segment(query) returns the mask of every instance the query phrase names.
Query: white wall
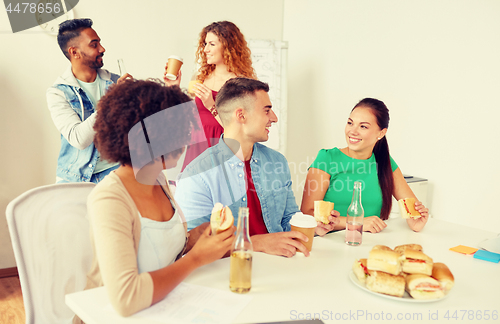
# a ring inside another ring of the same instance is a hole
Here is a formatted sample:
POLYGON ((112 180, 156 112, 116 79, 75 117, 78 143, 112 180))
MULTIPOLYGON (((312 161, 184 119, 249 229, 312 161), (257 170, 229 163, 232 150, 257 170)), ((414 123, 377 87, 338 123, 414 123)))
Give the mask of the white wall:
POLYGON ((388 106, 391 116, 388 138, 392 156, 405 174, 428 178, 430 183, 429 206, 434 217, 500 233, 500 212, 491 205, 499 196, 500 173, 497 160, 500 147, 497 122, 500 118, 498 95, 500 91, 500 2, 491 0, 462 1, 454 0, 437 0, 404 1, 396 0, 316 1, 286 0, 284 15, 284 40, 289 42, 289 73, 288 160, 299 168, 294 176, 297 201, 300 205, 306 170, 320 148, 346 147, 343 130, 351 108, 363 97, 373 97, 383 100, 388 106))
MULTIPOLYGON (((105 68, 118 72, 117 58, 123 58, 128 72, 137 78, 162 77, 166 58, 174 53, 185 58, 183 86, 187 86, 194 68, 194 51, 201 29, 214 21, 229 20, 235 23, 248 39, 282 39, 283 17, 283 0, 269 2, 265 0, 242 1, 204 0, 168 1, 146 0, 141 1, 123 0, 81 0, 75 8, 75 18, 89 17, 93 19, 95 28, 106 50, 104 58, 105 68)), ((12 35, 6 12, 0 10, 0 102, 2 114, 0 121, 0 146, 3 157, 0 162, 0 209, 4 210, 11 200, 29 189, 54 182, 56 164, 60 142, 59 135, 50 118, 45 99, 45 91, 65 69, 69 63, 58 48, 56 37, 48 35, 35 28, 12 35)), ((15 266, 5 217, 0 217, 0 269, 15 266)))

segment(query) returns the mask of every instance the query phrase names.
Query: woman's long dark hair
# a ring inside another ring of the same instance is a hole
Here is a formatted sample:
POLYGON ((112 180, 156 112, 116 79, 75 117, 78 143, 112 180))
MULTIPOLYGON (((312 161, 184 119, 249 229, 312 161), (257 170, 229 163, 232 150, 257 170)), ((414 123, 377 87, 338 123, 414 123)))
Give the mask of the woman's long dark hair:
MULTIPOLYGON (((385 135, 384 137, 378 140, 373 149, 373 151, 377 164, 377 170, 379 182, 382 193, 382 206, 380 216, 381 220, 387 220, 389 216, 392 206, 392 197, 394 189, 393 173, 390 161, 390 157, 388 143, 385 135)), ((388 128, 389 122, 389 111, 385 104, 379 100, 371 98, 365 98, 358 103, 353 109, 360 107, 370 108, 377 119, 377 124, 381 129, 388 128)))

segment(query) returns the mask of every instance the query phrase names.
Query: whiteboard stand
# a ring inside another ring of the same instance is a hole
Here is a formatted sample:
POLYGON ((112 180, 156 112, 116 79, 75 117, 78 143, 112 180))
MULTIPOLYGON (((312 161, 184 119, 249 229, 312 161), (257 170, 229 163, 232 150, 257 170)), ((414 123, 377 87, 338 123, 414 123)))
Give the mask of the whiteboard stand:
POLYGON ((278 151, 284 155, 286 154, 287 140, 287 64, 288 42, 273 40, 249 40, 248 45, 252 54, 252 63, 257 75, 257 77, 260 81, 268 83, 270 88, 269 95, 275 112, 278 118, 278 123, 275 123, 270 129, 269 140, 263 144, 278 151))

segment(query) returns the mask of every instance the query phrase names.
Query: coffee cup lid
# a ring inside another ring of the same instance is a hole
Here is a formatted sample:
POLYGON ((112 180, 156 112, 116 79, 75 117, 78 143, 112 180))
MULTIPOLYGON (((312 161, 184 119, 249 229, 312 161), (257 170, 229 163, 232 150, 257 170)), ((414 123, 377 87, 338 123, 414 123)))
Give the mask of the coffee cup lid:
POLYGON ((167 79, 172 80, 172 81, 177 79, 177 76, 173 75, 174 74, 167 73, 165 76, 167 79))
POLYGON ((179 61, 183 62, 183 58, 182 58, 178 56, 172 55, 168 57, 168 59, 173 58, 179 61))
POLYGON ((297 212, 297 213, 293 215, 290 221, 290 224, 297 227, 308 228, 312 228, 317 226, 317 223, 314 217, 309 215, 305 215, 301 212, 297 212))

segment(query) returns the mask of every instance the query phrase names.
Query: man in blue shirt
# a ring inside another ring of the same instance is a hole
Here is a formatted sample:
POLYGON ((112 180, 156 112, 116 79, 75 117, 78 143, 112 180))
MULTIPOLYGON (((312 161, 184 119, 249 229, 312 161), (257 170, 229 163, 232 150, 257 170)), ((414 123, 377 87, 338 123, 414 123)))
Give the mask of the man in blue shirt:
MULTIPOLYGON (((188 229, 193 228, 205 222, 209 222, 212 209, 215 203, 219 202, 230 207, 235 219, 236 225, 239 207, 249 207, 250 213, 249 220, 254 250, 289 257, 293 256, 297 248, 307 256, 308 252, 304 245, 294 239, 308 240, 302 232, 290 231, 290 218, 299 211, 291 186, 291 177, 287 161, 282 154, 259 143, 267 141, 269 137, 269 126, 278 121, 268 96, 269 86, 257 80, 242 78, 229 79, 217 95, 216 104, 217 110, 224 127, 224 132, 218 144, 209 148, 189 164, 182 174, 178 183, 175 196, 188 222, 188 229)), ((332 230, 334 223, 320 226, 326 231, 332 230)))

